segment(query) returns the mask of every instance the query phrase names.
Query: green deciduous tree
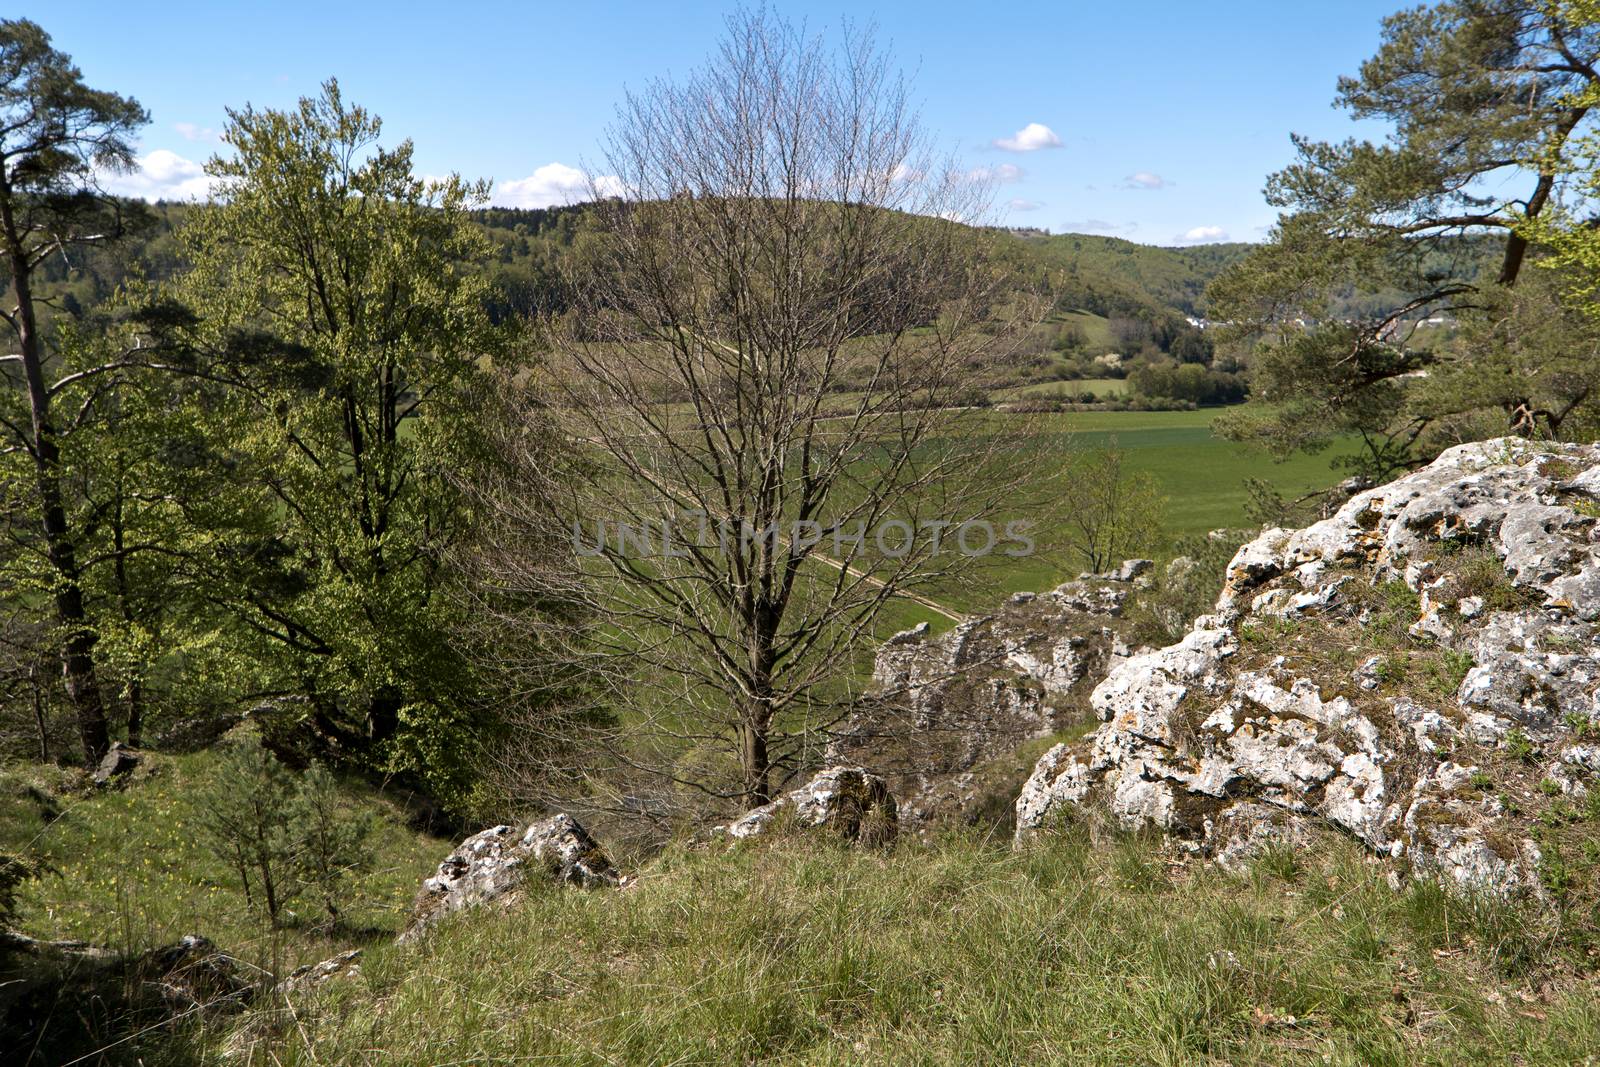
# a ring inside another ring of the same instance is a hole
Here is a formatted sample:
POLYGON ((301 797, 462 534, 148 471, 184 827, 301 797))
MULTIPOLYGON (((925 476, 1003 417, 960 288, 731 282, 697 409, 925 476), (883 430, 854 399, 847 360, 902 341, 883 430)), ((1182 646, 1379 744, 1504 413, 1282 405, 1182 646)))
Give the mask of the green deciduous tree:
POLYGON ((1105 446, 1082 450, 1074 455, 1062 479, 1064 500, 1057 507, 1064 517, 1061 537, 1065 545, 1089 572, 1103 573, 1122 561, 1154 550, 1160 534, 1165 501, 1149 473, 1128 471, 1122 451, 1114 439, 1105 446))
POLYGON ((466 214, 484 199, 487 187, 458 180, 426 181, 413 176, 411 143, 381 148, 379 119, 345 102, 333 81, 294 109, 231 111, 223 139, 232 151, 209 162, 219 200, 198 212, 185 235, 193 266, 178 292, 199 317, 194 343, 217 387, 205 412, 207 441, 232 475, 210 520, 203 595, 232 614, 253 636, 250 653, 271 689, 302 697, 300 721, 335 751, 386 769, 414 773, 460 801, 472 731, 470 666, 455 632, 445 555, 471 525, 470 511, 454 477, 478 454, 477 398, 489 361, 509 357, 508 334, 488 320, 484 283, 471 267, 486 254, 486 243, 466 214))

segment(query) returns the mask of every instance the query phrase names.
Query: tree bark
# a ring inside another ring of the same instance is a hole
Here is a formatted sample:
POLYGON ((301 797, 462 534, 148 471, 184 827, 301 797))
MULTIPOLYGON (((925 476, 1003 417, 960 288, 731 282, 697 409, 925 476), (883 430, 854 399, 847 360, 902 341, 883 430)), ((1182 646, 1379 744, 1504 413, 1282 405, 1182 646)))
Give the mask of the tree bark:
POLYGON ((45 384, 39 338, 31 290, 31 269, 26 248, 16 226, 9 185, 0 181, 0 216, 17 304, 17 331, 31 417, 29 445, 35 464, 35 494, 48 557, 54 576, 56 617, 62 632, 60 652, 67 695, 75 710, 86 763, 93 767, 109 748, 109 732, 92 653, 95 637, 84 605, 76 550, 70 535, 60 487, 60 456, 54 428, 49 419, 49 393, 45 384))
POLYGON ((747 808, 759 807, 772 801, 770 737, 774 691, 772 682, 775 654, 776 628, 773 613, 762 605, 750 620, 748 693, 742 702, 740 732, 740 759, 747 808))

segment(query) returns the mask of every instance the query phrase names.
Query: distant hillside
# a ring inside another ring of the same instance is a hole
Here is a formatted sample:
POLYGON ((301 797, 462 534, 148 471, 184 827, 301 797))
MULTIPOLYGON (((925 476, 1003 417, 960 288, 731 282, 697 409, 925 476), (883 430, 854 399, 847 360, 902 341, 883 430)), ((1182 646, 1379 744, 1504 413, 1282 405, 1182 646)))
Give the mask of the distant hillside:
MULTIPOLYGON (((1003 248, 1023 278, 1056 294, 1058 311, 1150 322, 1203 312, 1203 291, 1210 279, 1249 250, 1246 244, 1226 244, 1166 249, 1109 237, 1075 234, 1050 235, 1000 230, 1003 248)), ((537 209, 485 208, 476 214, 495 247, 493 259, 485 265, 493 287, 492 310, 498 317, 561 309, 567 303, 560 261, 577 246, 595 235, 586 206, 537 209)), ((161 202, 150 206, 130 204, 131 213, 147 215, 128 242, 72 263, 53 261, 44 272, 61 312, 77 317, 102 304, 133 273, 158 281, 171 277, 183 267, 175 234, 190 206, 161 202)))
POLYGON ((1253 246, 1240 242, 1185 247, 1158 247, 1105 236, 1007 231, 1007 237, 1027 260, 1064 274, 1060 284, 1062 310, 1083 310, 1107 317, 1128 313, 1139 307, 1177 310, 1187 315, 1200 315, 1204 312, 1203 293, 1206 286, 1218 273, 1242 258, 1253 246))

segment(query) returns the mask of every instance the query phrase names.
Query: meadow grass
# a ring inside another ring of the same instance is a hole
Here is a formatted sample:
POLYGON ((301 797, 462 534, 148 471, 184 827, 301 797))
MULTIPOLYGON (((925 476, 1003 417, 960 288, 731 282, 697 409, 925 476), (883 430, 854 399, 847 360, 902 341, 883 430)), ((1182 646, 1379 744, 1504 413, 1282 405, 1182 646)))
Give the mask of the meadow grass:
POLYGON ((1084 392, 1091 392, 1101 399, 1126 396, 1132 391, 1126 379, 1104 378, 1084 378, 1044 382, 998 390, 991 395, 996 402, 1020 399, 1054 399, 1075 400, 1084 392))
POLYGON ((374 948, 357 977, 261 1011, 232 1037, 241 1060, 258 1063, 891 1064, 1417 1064, 1581 1062, 1600 1047, 1600 1012, 1593 983, 1549 963, 1506 974, 1495 948, 1525 930, 1510 907, 1457 900, 1426 884, 1395 892, 1375 865, 1344 841, 1270 858, 1248 876, 1166 862, 1150 841, 1067 830, 1020 850, 969 833, 876 853, 783 836, 734 849, 670 850, 623 891, 585 892, 539 885, 511 910, 484 909, 448 919, 416 948, 374 948))
MULTIPOLYGON (((1248 479, 1261 479, 1287 500, 1327 488, 1341 477, 1330 461, 1351 451, 1350 444, 1320 455, 1299 455, 1278 463, 1260 451, 1215 436, 1211 429, 1215 409, 1172 412, 1067 412, 1028 416, 1037 429, 1024 455, 1015 456, 1015 467, 1026 475, 1019 493, 1018 517, 1033 519, 1041 549, 1032 556, 1010 557, 996 553, 958 582, 924 591, 935 601, 965 613, 986 613, 1015 591, 1046 591, 1086 569, 1060 536, 1065 517, 1052 499, 1052 485, 1079 451, 1115 444, 1123 453, 1125 471, 1150 475, 1164 499, 1162 528, 1154 534, 1151 552, 1158 557, 1170 552, 1177 540, 1219 528, 1240 528, 1250 526, 1248 479), (1031 497, 1029 508, 1020 504, 1031 497)), ((884 634, 927 620, 937 630, 951 625, 948 619, 903 601, 887 612, 884 634)), ((972 426, 981 433, 982 420, 972 426)))
POLYGON ((199 831, 199 787, 217 763, 216 752, 171 756, 147 753, 134 779, 123 788, 97 791, 87 788, 80 772, 28 764, 0 769, 0 850, 24 855, 44 865, 44 874, 21 887, 18 929, 44 939, 77 939, 133 952, 175 942, 185 934, 200 933, 250 963, 272 971, 325 958, 345 944, 390 938, 400 929, 421 879, 432 871, 448 849, 448 842, 407 829, 401 806, 358 781, 340 783, 348 799, 375 815, 374 863, 352 876, 339 924, 328 928, 316 903, 308 897, 293 904, 282 928, 274 929, 248 903, 236 876, 199 831))

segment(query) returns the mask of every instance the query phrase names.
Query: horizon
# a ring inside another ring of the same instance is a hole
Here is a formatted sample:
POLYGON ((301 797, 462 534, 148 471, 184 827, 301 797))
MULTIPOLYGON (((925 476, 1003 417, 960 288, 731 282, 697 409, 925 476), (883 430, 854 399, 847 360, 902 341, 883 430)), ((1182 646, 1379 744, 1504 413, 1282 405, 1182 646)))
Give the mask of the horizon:
MULTIPOLYGON (((996 212, 987 225, 1126 240, 1155 248, 1261 241, 1277 216, 1260 192, 1268 174, 1292 161, 1291 132, 1325 139, 1382 138, 1383 124, 1356 121, 1331 106, 1338 75, 1354 73, 1379 40, 1380 18, 1398 8, 1395 0, 1346 4, 1336 17, 1247 0, 1218 15, 1182 3, 1157 2, 1135 19, 1083 5, 1013 5, 1002 19, 974 25, 952 5, 881 4, 855 26, 875 28, 879 43, 905 74, 931 139, 995 185, 996 212), (1030 43, 1061 40, 1059 53, 1030 43)), ((633 2, 619 7, 600 48, 564 48, 560 43, 593 31, 586 15, 557 7, 484 8, 472 28, 439 35, 412 32, 421 5, 355 4, 333 12, 301 2, 273 7, 274 19, 177 2, 155 13, 94 1, 54 9, 38 21, 93 85, 137 98, 152 114, 138 145, 140 170, 108 181, 111 191, 148 200, 199 199, 208 187, 202 165, 217 148, 226 108, 290 106, 335 76, 349 99, 384 118, 384 143, 413 140, 419 174, 491 179, 491 206, 537 208, 577 202, 590 177, 605 183, 600 138, 625 92, 700 65, 715 47, 733 3, 694 3, 669 12, 633 2)), ((774 3, 773 11, 835 38, 845 10, 828 4, 774 3)))

